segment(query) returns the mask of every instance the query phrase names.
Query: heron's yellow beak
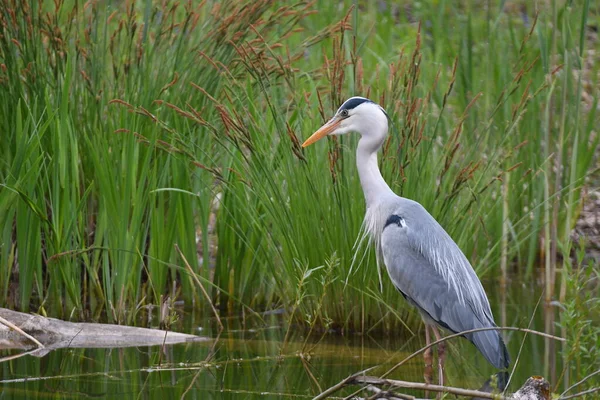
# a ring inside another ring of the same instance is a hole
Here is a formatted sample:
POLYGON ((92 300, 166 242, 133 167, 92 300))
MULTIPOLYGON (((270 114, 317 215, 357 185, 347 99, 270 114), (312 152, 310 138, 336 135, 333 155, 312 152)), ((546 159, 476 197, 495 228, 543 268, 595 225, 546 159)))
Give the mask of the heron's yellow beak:
POLYGON ((303 148, 308 146, 316 142, 336 130, 339 126, 342 120, 341 118, 334 117, 320 128, 303 143, 302 146, 303 148))

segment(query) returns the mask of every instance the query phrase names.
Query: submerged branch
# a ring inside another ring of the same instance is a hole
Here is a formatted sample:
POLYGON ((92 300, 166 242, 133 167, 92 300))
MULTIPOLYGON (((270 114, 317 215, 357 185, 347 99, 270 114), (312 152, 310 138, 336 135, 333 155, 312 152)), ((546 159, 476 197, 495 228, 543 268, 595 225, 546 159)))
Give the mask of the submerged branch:
MULTIPOLYGON (((368 385, 367 388, 375 391, 378 396, 385 393, 386 398, 409 398, 414 399, 414 397, 403 394, 384 391, 378 388, 372 389, 376 386, 384 386, 394 388, 399 388, 421 390, 442 393, 446 393, 473 398, 499 400, 550 400, 549 383, 544 378, 536 376, 528 379, 519 390, 512 395, 508 396, 497 393, 490 393, 478 390, 472 390, 454 387, 415 382, 397 380, 385 379, 369 376, 358 376, 354 375, 343 381, 349 385, 353 384, 368 385)), ((321 399, 333 392, 323 393, 314 399, 321 399)))
POLYGON ((349 384, 362 384, 382 386, 390 386, 400 388, 414 389, 455 394, 456 395, 489 399, 509 399, 501 394, 495 394, 474 390, 465 389, 447 386, 436 385, 424 383, 396 380, 384 379, 368 376, 357 376, 350 380, 349 384))
MULTIPOLYGON (((447 336, 439 340, 433 342, 410 355, 395 365, 381 376, 380 379, 383 379, 389 375, 398 368, 416 356, 422 353, 426 350, 442 342, 470 333, 492 330, 515 331, 528 333, 548 338, 559 341, 566 341, 566 339, 530 329, 514 327, 493 327, 489 328, 481 328, 463 331, 458 333, 447 336)), ((350 383, 356 378, 377 367, 375 366, 358 372, 348 377, 316 396, 313 400, 321 400, 334 393, 350 383)), ((429 388, 432 385, 428 385, 428 390, 434 390, 429 388)), ((499 399, 503 397, 495 397, 499 399)))

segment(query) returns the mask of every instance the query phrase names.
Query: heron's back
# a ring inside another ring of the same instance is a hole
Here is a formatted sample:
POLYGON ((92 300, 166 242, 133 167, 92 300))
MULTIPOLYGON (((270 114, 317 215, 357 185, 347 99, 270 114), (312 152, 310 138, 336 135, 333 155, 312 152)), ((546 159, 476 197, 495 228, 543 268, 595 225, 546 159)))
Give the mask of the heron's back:
MULTIPOLYGON (((417 307, 425 319, 455 333, 473 329, 496 327, 485 291, 470 264, 462 252, 446 232, 421 205, 408 199, 398 198, 385 219, 381 233, 380 248, 390 277, 397 288, 402 292, 409 302, 417 307)), ((489 330, 464 335, 481 351, 487 360, 497 368, 506 368, 510 362, 505 344, 497 331, 489 330)))

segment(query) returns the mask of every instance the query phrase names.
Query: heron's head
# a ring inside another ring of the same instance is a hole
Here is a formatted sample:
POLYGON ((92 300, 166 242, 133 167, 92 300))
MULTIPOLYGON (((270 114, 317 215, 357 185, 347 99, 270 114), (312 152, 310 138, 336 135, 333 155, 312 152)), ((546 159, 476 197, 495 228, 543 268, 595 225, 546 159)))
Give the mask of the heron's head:
POLYGON ((330 135, 342 135, 351 132, 358 132, 363 138, 367 138, 382 142, 387 134, 388 128, 388 120, 387 115, 382 107, 368 99, 361 97, 351 97, 342 104, 334 116, 303 143, 302 148, 314 143, 324 137, 330 135))

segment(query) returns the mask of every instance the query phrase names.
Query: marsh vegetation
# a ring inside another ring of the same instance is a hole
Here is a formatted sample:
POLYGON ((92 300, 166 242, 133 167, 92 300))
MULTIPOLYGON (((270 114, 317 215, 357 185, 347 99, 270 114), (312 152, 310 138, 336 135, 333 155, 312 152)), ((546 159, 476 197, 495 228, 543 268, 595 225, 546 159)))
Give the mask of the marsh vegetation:
MULTIPOLYGON (((364 95, 383 105, 394 124, 379 160, 384 178, 397 193, 421 202, 458 243, 484 281, 497 315, 501 314, 501 294, 507 285, 525 288, 507 302, 527 303, 530 315, 503 313, 502 325, 525 326, 545 308, 544 330, 569 339, 540 358, 552 383, 562 389, 599 369, 598 263, 584 235, 574 242, 571 235, 585 202, 598 196, 598 96, 600 8, 593 2, 546 1, 538 2, 368 2, 180 1, 4 1, 0 8, 0 306, 65 319, 137 324, 152 306, 165 309, 180 302, 203 318, 212 318, 214 309, 223 318, 263 319, 263 312, 283 312, 285 325, 281 349, 299 328, 313 341, 331 332, 379 336, 397 331, 408 337, 420 328, 420 317, 404 303, 384 275, 381 289, 373 255, 367 247, 354 248, 365 208, 354 162, 355 137, 333 138, 306 151, 299 146, 350 95, 364 95)), ((515 355, 520 351, 522 336, 508 344, 515 355)))

